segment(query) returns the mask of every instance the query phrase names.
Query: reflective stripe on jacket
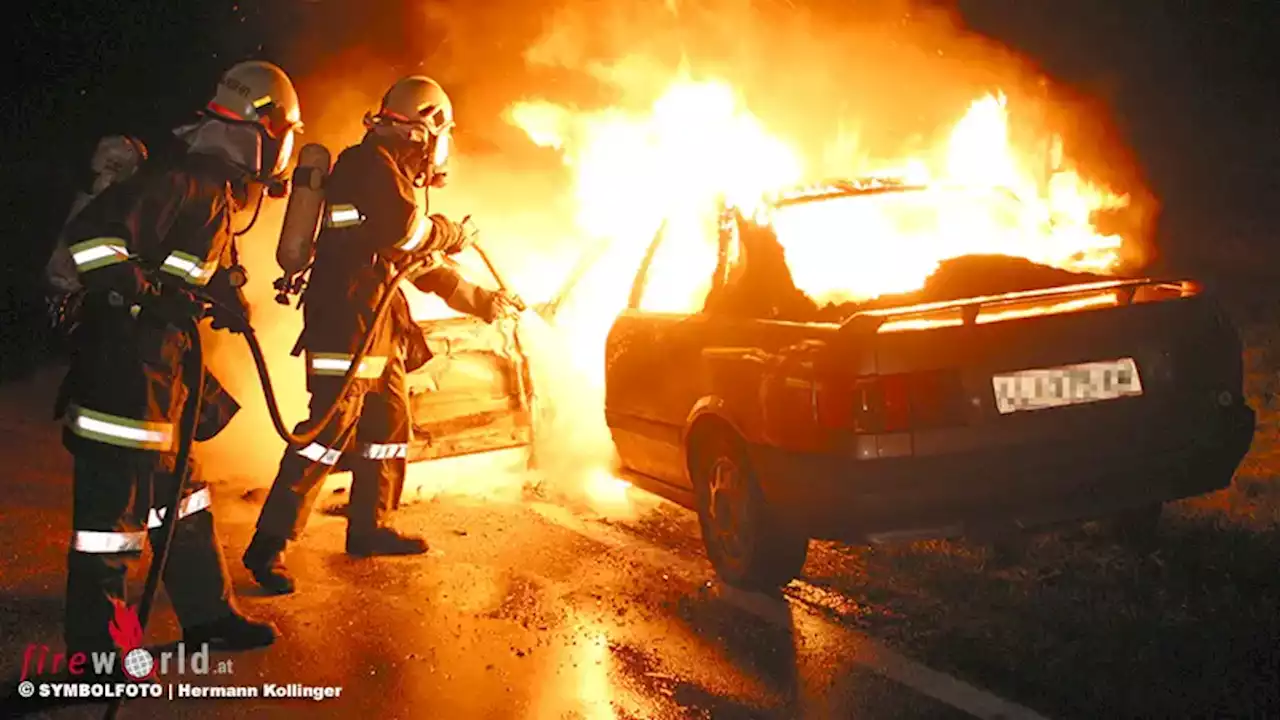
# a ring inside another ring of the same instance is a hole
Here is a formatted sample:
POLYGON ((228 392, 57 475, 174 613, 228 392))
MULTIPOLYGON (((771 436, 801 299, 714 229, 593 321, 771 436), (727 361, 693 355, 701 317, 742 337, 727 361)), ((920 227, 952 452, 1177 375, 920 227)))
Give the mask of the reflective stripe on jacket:
MULTIPOLYGON (((85 288, 84 310, 72 342, 72 361, 59 399, 66 404, 64 441, 73 452, 92 447, 171 453, 176 450, 177 427, 187 392, 183 372, 193 342, 187 331, 134 310, 161 301, 178 289, 199 288, 222 299, 234 291, 219 270, 226 262, 231 239, 231 216, 238 203, 231 183, 241 172, 213 156, 189 154, 170 164, 151 163, 127 180, 107 188, 69 222, 64 236, 85 288)), ((215 379, 206 380, 205 407, 196 439, 206 439, 226 425, 239 407, 215 379)))

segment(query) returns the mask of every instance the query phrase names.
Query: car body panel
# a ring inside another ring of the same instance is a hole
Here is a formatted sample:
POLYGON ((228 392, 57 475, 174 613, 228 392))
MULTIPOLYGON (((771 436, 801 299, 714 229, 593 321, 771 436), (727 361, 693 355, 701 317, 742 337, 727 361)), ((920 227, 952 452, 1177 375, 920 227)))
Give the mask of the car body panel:
MULTIPOLYGON (((787 322, 726 316, 717 312, 651 313, 637 307, 650 267, 639 272, 628 308, 616 318, 606 348, 606 415, 622 464, 639 478, 636 484, 691 508, 690 436, 702 422, 721 422, 746 444, 766 500, 802 523, 814 537, 857 540, 900 533, 944 536, 996 527, 1019 527, 1098 516, 1224 488, 1253 441, 1255 414, 1243 401, 1239 337, 1213 300, 1178 283, 1135 280, 859 313, 842 324, 787 322), (957 371, 964 402, 962 420, 949 426, 879 434, 855 434, 851 424, 823 418, 822 400, 859 377, 938 369, 957 371), (1135 359, 1145 391, 1144 396, 1006 415, 996 411, 992 377, 996 373, 1124 357, 1135 359), (955 319, 916 330, 886 332, 897 317, 955 319), (1081 297, 1094 304, 1064 310, 1066 300, 1081 297)), ((732 231, 721 221, 721 257, 710 286, 724 281, 724 256, 732 231)), ((649 254, 664 239, 660 231, 649 254)))
MULTIPOLYGON (((515 330, 510 323, 489 324, 480 319, 449 310, 439 303, 431 319, 419 320, 433 356, 424 366, 409 374, 408 381, 413 432, 407 459, 412 462, 527 446, 533 442, 533 425, 530 404, 532 386, 527 361, 516 352, 512 334, 515 330)), ((482 278, 477 284, 492 286, 495 280, 482 278)))

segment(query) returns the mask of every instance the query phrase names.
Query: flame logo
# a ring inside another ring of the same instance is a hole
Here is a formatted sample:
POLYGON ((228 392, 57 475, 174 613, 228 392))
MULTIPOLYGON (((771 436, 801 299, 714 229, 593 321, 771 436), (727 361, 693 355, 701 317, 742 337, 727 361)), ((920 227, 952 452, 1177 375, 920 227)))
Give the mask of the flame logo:
POLYGON ((124 671, 135 680, 139 680, 154 674, 154 665, 149 672, 136 675, 126 667, 128 657, 132 652, 141 648, 144 635, 142 626, 138 618, 136 609, 128 606, 124 601, 114 598, 110 598, 114 609, 113 616, 108 625, 108 632, 119 648, 119 661, 124 671))
POLYGON ((108 630, 113 640, 121 650, 122 655, 140 646, 143 638, 143 631, 135 610, 119 599, 111 598, 114 609, 113 617, 109 623, 108 630))

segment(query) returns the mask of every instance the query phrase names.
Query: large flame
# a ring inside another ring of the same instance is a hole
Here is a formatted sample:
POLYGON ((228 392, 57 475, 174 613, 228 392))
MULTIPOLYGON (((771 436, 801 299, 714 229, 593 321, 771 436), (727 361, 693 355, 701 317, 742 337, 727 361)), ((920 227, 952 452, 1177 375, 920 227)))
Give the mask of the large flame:
POLYGON ((675 311, 691 307, 709 276, 703 271, 713 262, 717 247, 698 241, 702 224, 716 219, 706 216, 706 208, 722 196, 731 202, 747 204, 773 188, 801 180, 802 167, 796 152, 767 131, 755 117, 741 109, 731 88, 721 83, 680 82, 656 101, 648 115, 631 115, 615 110, 584 114, 546 102, 519 103, 510 108, 510 119, 537 144, 558 149, 575 172, 578 230, 604 247, 600 257, 566 302, 559 317, 579 370, 601 381, 600 345, 611 321, 625 303, 635 271, 650 240, 663 221, 689 236, 688 242, 671 243, 679 252, 654 259, 664 280, 657 297, 646 298, 646 307, 675 311))
MULTIPOLYGON (((603 343, 612 321, 627 302, 632 281, 654 234, 665 221, 672 238, 652 261, 652 275, 662 279, 646 288, 643 305, 650 310, 683 311, 701 305, 716 255, 712 209, 720 198, 752 211, 763 194, 820 178, 819 168, 799 151, 813 142, 781 137, 747 109, 729 83, 678 78, 643 112, 616 107, 592 112, 541 100, 511 104, 506 118, 538 145, 559 151, 573 178, 572 219, 565 217, 556 177, 540 175, 500 157, 458 156, 457 187, 432 196, 432 210, 456 216, 478 212, 486 231, 484 244, 528 300, 546 300, 581 249, 596 259, 560 304, 554 328, 540 328, 531 312, 526 325, 540 395, 555 408, 556 428, 539 434, 547 476, 573 479, 604 507, 629 506, 623 486, 606 469, 613 450, 603 419, 603 343)), ((994 94, 957 109, 957 123, 930 154, 840 168, 845 177, 890 170, 947 190, 899 203, 821 202, 773 215, 797 283, 817 301, 855 300, 918 288, 943 259, 975 252, 1012 254, 1062 268, 1106 271, 1115 267, 1122 238, 1094 230, 1090 213, 1124 204, 1125 198, 1087 183, 1064 166, 1061 146, 1048 137, 1033 147, 1014 147, 1005 97, 994 94), (827 232, 831 227, 849 229, 838 237, 827 232)), ((244 243, 246 262, 256 269, 251 300, 290 425, 304 413, 305 397, 299 360, 288 356, 301 319, 295 309, 276 306, 269 282, 277 273, 271 254, 281 206, 264 213, 258 232, 262 242, 244 243)), ((200 450, 221 473, 251 477, 261 485, 273 474, 284 444, 272 437, 260 411, 200 450)), ((336 152, 359 139, 361 127, 353 109, 377 103, 366 87, 384 87, 389 78, 323 78, 325 105, 314 111, 313 135, 336 152)), ((242 401, 262 405, 256 379, 238 341, 209 346, 219 377, 242 401)), ((407 288, 417 318, 435 317, 442 304, 407 288)), ((823 158, 844 157, 847 147, 826 148, 823 158)))
MULTIPOLYGON (((657 229, 665 220, 669 238, 659 248, 642 305, 647 310, 679 312, 697 309, 704 298, 714 261, 714 209, 719 198, 754 213, 762 197, 808 179, 801 156, 739 103, 733 89, 721 82, 679 79, 642 115, 612 111, 585 113, 541 101, 513 105, 508 117, 537 144, 558 149, 575 173, 579 231, 607 246, 591 277, 568 302, 561 324, 570 328, 582 369, 600 380, 600 344, 610 322, 626 302, 639 261, 657 229)), ((1096 211, 1122 208, 1128 199, 1085 182, 1078 173, 1064 168, 1060 141, 1021 154, 1011 141, 1006 97, 992 94, 975 100, 933 156, 893 160, 877 170, 930 188, 926 191, 872 199, 857 197, 793 206, 776 211, 771 218, 797 284, 819 303, 858 300, 919 289, 942 260, 972 254, 1002 254, 1068 270, 1110 273, 1119 266, 1122 237, 1096 231, 1090 220, 1096 211)), ((851 177, 868 168, 849 168, 851 177)))
MULTIPOLYGON (((752 214, 766 208, 763 197, 811 180, 796 145, 776 136, 740 103, 737 94, 724 82, 677 79, 645 114, 612 110, 584 112, 540 100, 511 106, 507 118, 538 145, 558 150, 575 175, 578 233, 597 245, 600 257, 562 305, 556 320, 574 372, 574 389, 554 396, 557 405, 592 406, 591 417, 602 427, 603 343, 614 317, 626 306, 634 277, 657 230, 666 222, 667 237, 650 263, 652 281, 642 292, 641 307, 654 311, 680 312, 698 310, 706 296, 717 254, 715 208, 721 199, 752 214)), ((1003 254, 1069 270, 1109 273, 1119 268, 1122 237, 1097 231, 1091 221, 1094 211, 1123 208, 1128 198, 1089 184, 1065 165, 1061 140, 1053 137, 1022 153, 1012 142, 1006 97, 995 94, 975 99, 933 154, 892 159, 875 167, 849 167, 849 177, 876 170, 929 189, 916 192, 830 200, 775 209, 768 217, 778 234, 797 285, 819 303, 855 301, 920 289, 942 260, 972 254, 1003 254)), ((602 481, 607 474, 595 474, 586 489, 598 500, 618 495, 617 487, 602 481)))

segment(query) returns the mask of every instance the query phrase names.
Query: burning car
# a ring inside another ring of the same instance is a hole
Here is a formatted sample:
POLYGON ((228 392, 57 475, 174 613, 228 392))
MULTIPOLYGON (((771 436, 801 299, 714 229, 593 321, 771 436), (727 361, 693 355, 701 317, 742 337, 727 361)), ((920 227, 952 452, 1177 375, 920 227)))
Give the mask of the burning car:
POLYGON ((698 512, 707 553, 720 577, 735 585, 765 589, 787 583, 802 570, 810 538, 860 542, 982 535, 1104 517, 1157 517, 1162 503, 1226 487, 1252 441, 1256 418, 1242 396, 1242 348, 1235 328, 1197 283, 1067 272, 998 254, 945 264, 916 292, 826 303, 799 289, 855 272, 877 281, 876 251, 884 243, 942 243, 949 216, 979 203, 1016 201, 900 181, 837 182, 778 193, 752 212, 722 206, 715 223, 699 227, 698 243, 710 252, 672 251, 683 260, 663 265, 662 255, 692 237, 665 224, 649 247, 624 308, 612 325, 605 348, 605 414, 620 460, 634 484, 698 512), (861 252, 806 265, 807 283, 795 282, 793 256, 856 242, 861 252), (690 310, 687 295, 705 299, 690 310))

